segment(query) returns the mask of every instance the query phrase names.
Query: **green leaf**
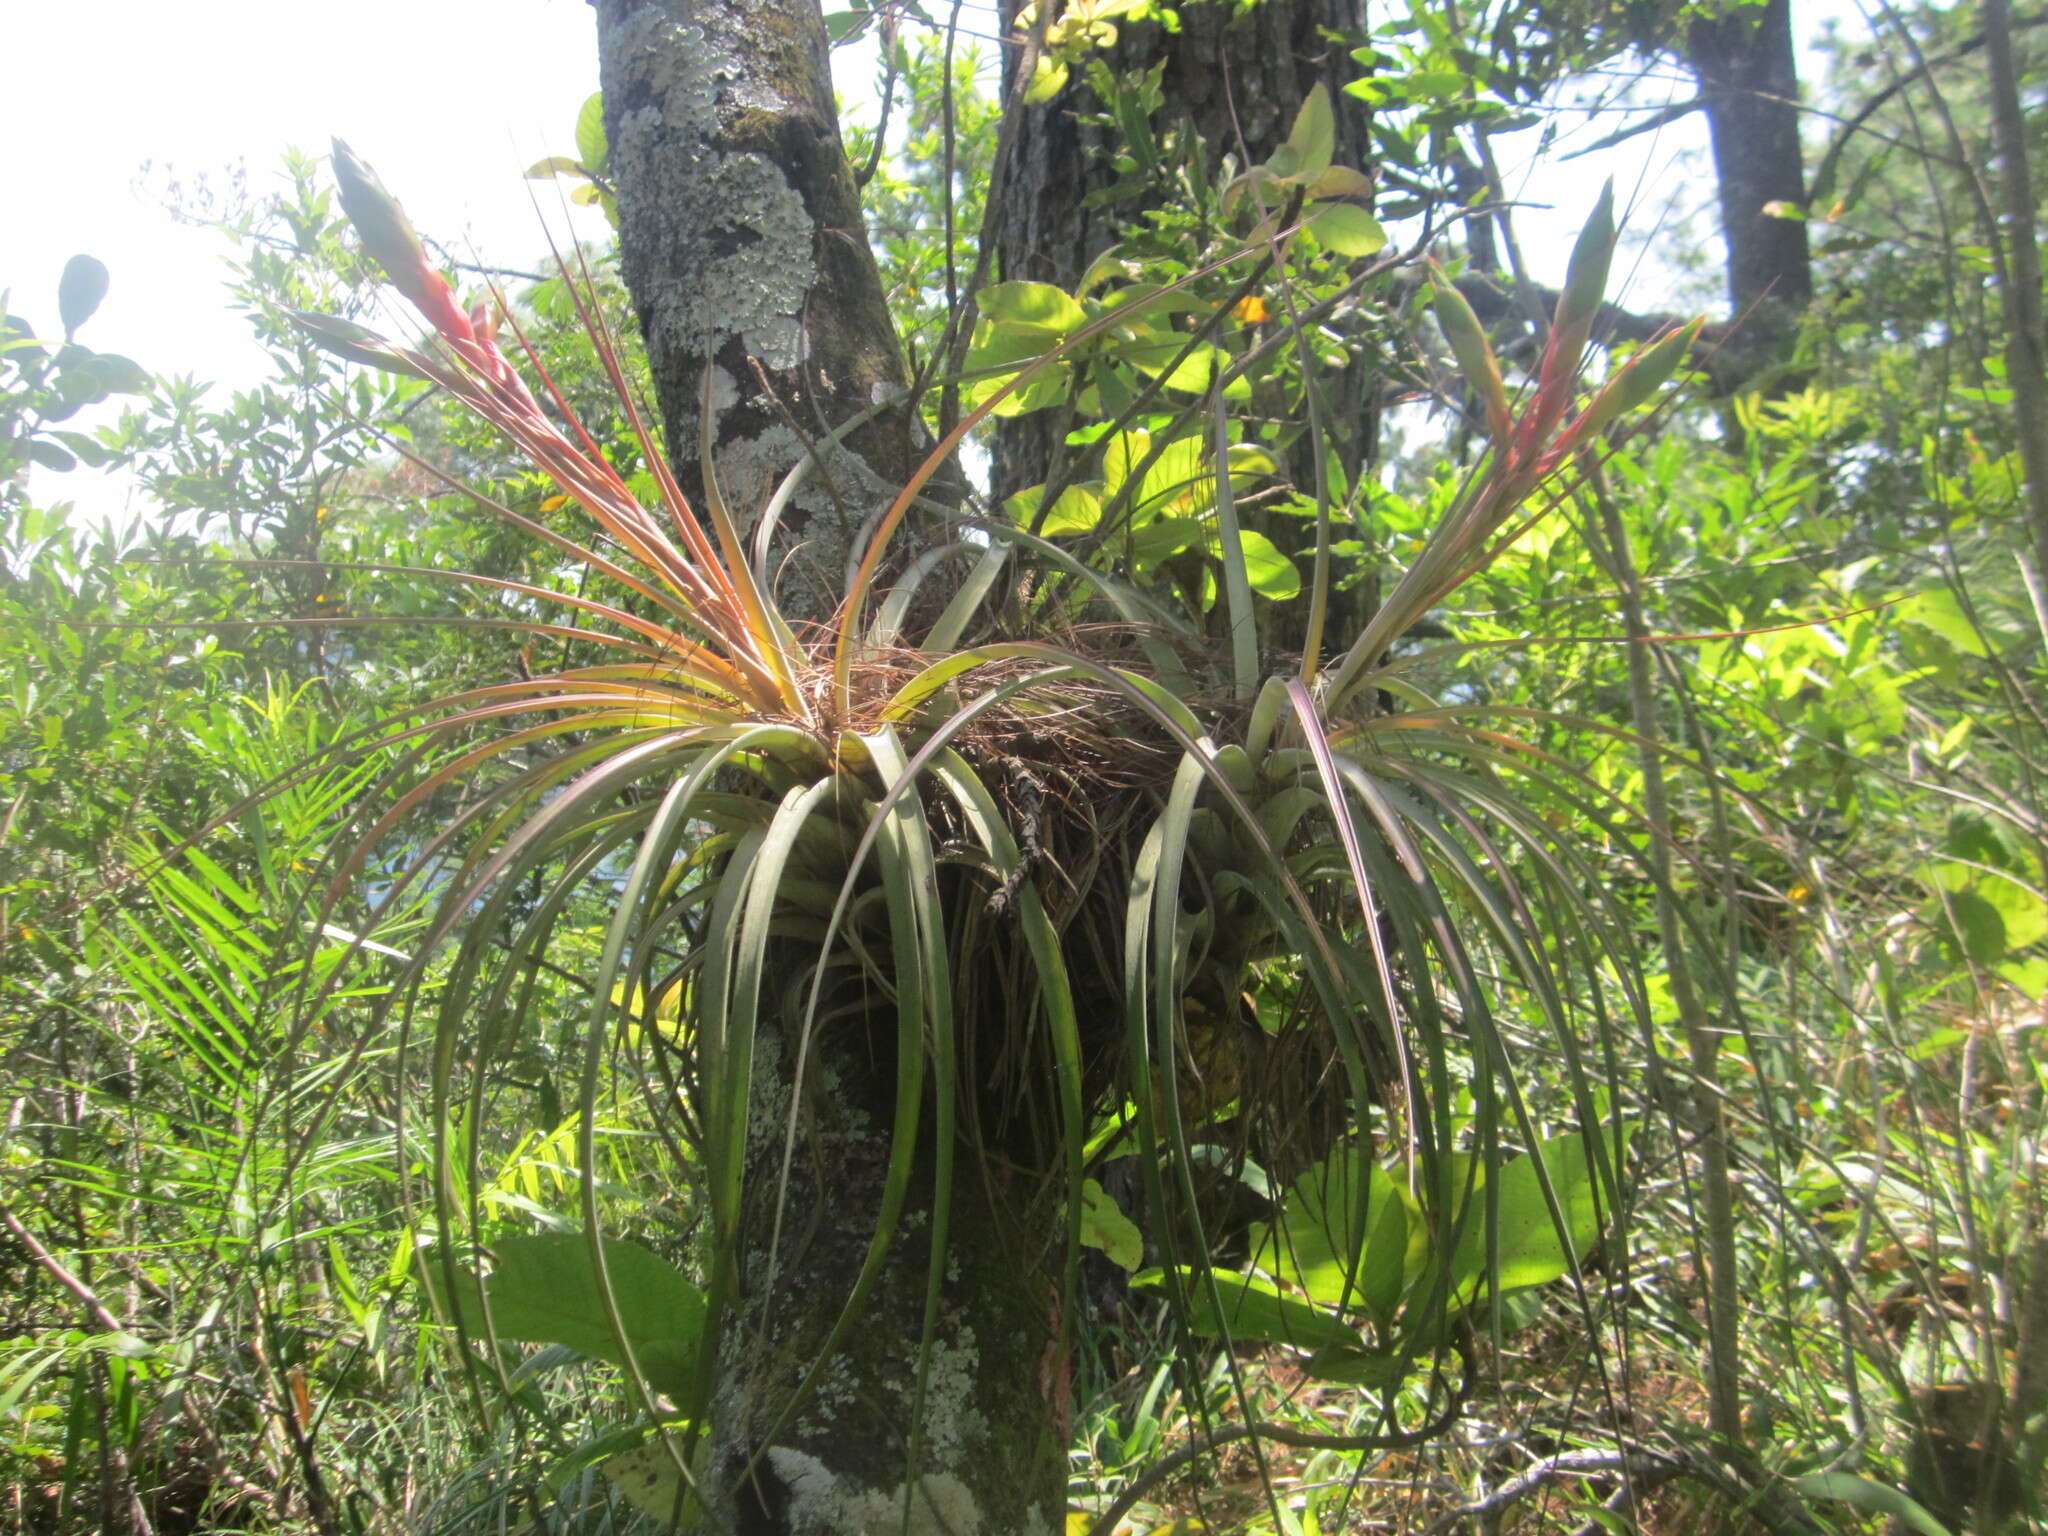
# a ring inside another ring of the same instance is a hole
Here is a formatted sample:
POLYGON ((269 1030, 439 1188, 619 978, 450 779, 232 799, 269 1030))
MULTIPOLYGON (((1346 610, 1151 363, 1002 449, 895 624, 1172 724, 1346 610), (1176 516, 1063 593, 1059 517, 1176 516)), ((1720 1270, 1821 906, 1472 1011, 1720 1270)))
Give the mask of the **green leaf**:
POLYGON ((603 174, 608 162, 608 144, 604 123, 604 103, 602 91, 588 97, 579 110, 575 127, 575 140, 582 167, 590 174, 603 174))
POLYGON ((1684 326, 1673 330, 1636 353, 1601 389, 1576 425, 1579 432, 1591 432, 1631 412, 1652 399, 1690 355, 1705 321, 1697 318, 1684 326))
MULTIPOLYGON (((1065 488, 1039 529, 1041 536, 1068 535, 1085 532, 1095 527, 1100 520, 1103 504, 1100 496, 1090 486, 1076 485, 1065 488)), ((1044 486, 1028 487, 1009 498, 1006 509, 1017 526, 1029 528, 1037 516, 1044 486)))
POLYGON ((1082 1183, 1082 1210, 1080 1239, 1083 1245, 1098 1249, 1125 1270, 1135 1272, 1142 1262, 1143 1250, 1142 1235, 1112 1198, 1107 1195, 1096 1180, 1088 1179, 1082 1183))
POLYGON ((527 179, 551 179, 558 175, 588 176, 588 172, 582 163, 572 158, 561 156, 550 156, 529 167, 525 174, 527 179))
POLYGON ((1571 1272, 1571 1254, 1583 1259, 1600 1235, 1598 1190, 1588 1166, 1583 1136, 1570 1132, 1541 1144, 1532 1154, 1511 1161, 1498 1172, 1498 1249, 1489 1262, 1483 1190, 1475 1193, 1450 1273, 1453 1296, 1468 1304, 1486 1293, 1489 1270, 1500 1295, 1552 1282, 1571 1272), (1570 1238, 1570 1255, 1544 1200, 1538 1176, 1538 1158, 1547 1172, 1570 1238))
MULTIPOLYGON (((630 1505, 648 1517, 671 1525, 675 1529, 688 1529, 696 1525, 699 1513, 695 1496, 678 1471, 675 1455, 657 1438, 606 1458, 599 1467, 604 1476, 630 1505)), ((697 1471, 705 1471, 711 1442, 709 1435, 699 1435, 696 1453, 697 1471)))
MULTIPOLYGON (((984 322, 978 329, 977 338, 964 359, 968 373, 982 375, 968 379, 962 386, 962 398, 969 408, 977 408, 1010 383, 1012 377, 1056 345, 1058 338, 1028 327, 992 326, 984 322)), ((997 417, 1016 416, 1065 401, 1072 388, 1072 371, 1064 362, 1050 365, 1007 396, 991 412, 997 417)))
POLYGON ((1412 1362, 1396 1354, 1351 1348, 1320 1351, 1303 1364, 1304 1373, 1316 1379, 1346 1384, 1383 1392, 1400 1386, 1407 1378, 1412 1362))
POLYGON ((1285 147, 1293 152, 1290 169, 1277 173, 1292 179, 1314 181, 1329 169, 1335 146, 1335 120, 1330 95, 1325 84, 1319 80, 1311 89, 1298 111, 1285 147))
POLYGON ((150 376, 141 366, 125 356, 108 353, 94 353, 89 361, 88 366, 103 393, 141 394, 149 388, 150 376))
POLYGON ((1361 1306, 1377 1320, 1391 1320, 1411 1268, 1419 1268, 1424 1233, 1418 1224, 1411 1224, 1407 1205, 1395 1178, 1361 1150, 1342 1147, 1291 1185, 1283 1196, 1277 1221, 1252 1230, 1251 1262, 1307 1294, 1314 1301, 1332 1307, 1361 1306))
POLYGON ((1950 816, 1944 835, 1943 851, 1955 859, 2000 868, 2009 867, 2011 857, 1997 828, 1988 817, 1973 811, 1960 811, 1950 816))
POLYGON ((977 303, 981 316, 998 328, 1014 332, 1028 330, 1040 333, 1044 338, 1057 339, 1086 324, 1088 315, 1067 292, 1051 284, 1023 281, 992 284, 979 292, 977 303))
POLYGON ((31 461, 44 468, 58 473, 69 472, 77 467, 77 461, 66 449, 54 442, 41 438, 32 438, 28 443, 28 454, 31 461))
POLYGON ((1946 899, 1946 909, 1953 926, 1952 937, 1958 940, 1965 956, 1977 965, 1993 965, 2003 957, 2008 947, 2005 923, 1997 907, 1976 892, 1967 890, 1952 893, 1946 899))
MULTIPOLYGON (((1188 339, 1176 333, 1149 333, 1144 339, 1118 346, 1112 355, 1158 381, 1163 387, 1182 393, 1206 393, 1216 372, 1229 364, 1229 355, 1213 344, 1203 343, 1187 350, 1187 356, 1180 356, 1188 339)), ((1224 387, 1226 399, 1249 398, 1249 380, 1239 377, 1224 387)))
POLYGON ((292 310, 290 317, 322 349, 349 361, 422 379, 431 377, 405 351, 392 345, 366 328, 339 317, 292 310))
POLYGON ((835 48, 851 41, 862 35, 873 21, 876 13, 865 7, 826 13, 823 18, 831 45, 835 48))
POLYGON ((1024 95, 1024 103, 1028 105, 1040 105, 1055 98, 1065 86, 1069 77, 1069 66, 1050 55, 1041 54, 1035 65, 1031 82, 1024 95))
POLYGON ((1134 566, 1140 572, 1149 571, 1164 561, 1186 552, 1203 538, 1205 529, 1197 519, 1183 517, 1157 518, 1135 530, 1131 536, 1131 555, 1134 566))
POLYGON ((1898 616, 1905 621, 1921 626, 1939 636, 1958 652, 1978 658, 1988 657, 1992 651, 1986 637, 1965 611, 1955 592, 1946 586, 1923 591, 1898 604, 1898 616))
POLYGON ((103 467, 112 457, 107 449, 94 439, 82 433, 73 431, 54 431, 50 436, 62 442, 81 463, 94 468, 103 467))
MULTIPOLYGON (((504 1239, 493 1246, 497 1265, 483 1284, 494 1328, 501 1339, 561 1345, 593 1358, 621 1365, 625 1362, 609 1320, 587 1237, 577 1233, 548 1233, 504 1239)), ((671 1264, 637 1243, 607 1236, 602 1242, 612 1298, 641 1369, 655 1390, 677 1397, 688 1389, 705 1309, 703 1294, 671 1264)), ((484 1319, 466 1296, 459 1304, 465 1329, 481 1336, 484 1319)), ((438 1281, 438 1261, 429 1259, 428 1272, 438 1281)))
POLYGON ((58 294, 60 316, 67 340, 96 312, 108 291, 109 277, 107 268, 93 256, 81 254, 73 256, 67 263, 60 278, 58 294))
MULTIPOLYGON (((1332 1314, 1295 1297, 1284 1295, 1273 1282, 1255 1274, 1221 1270, 1203 1272, 1185 1266, 1176 1268, 1187 1300, 1187 1327, 1199 1337, 1227 1337, 1236 1343, 1261 1342, 1286 1345, 1307 1351, 1349 1351, 1358 1349, 1357 1333, 1332 1314), (1223 1306, 1219 1315, 1207 1284, 1211 1279, 1223 1306)), ((1167 1291, 1166 1271, 1152 1268, 1133 1277, 1132 1288, 1167 1291)))
POLYGON ((1373 192, 1373 182, 1364 174, 1348 166, 1331 166, 1324 171, 1309 188, 1309 200, 1327 200, 1341 198, 1370 198, 1373 192))
POLYGON ((1463 375, 1465 384, 1479 396, 1487 417, 1488 431, 1496 444, 1505 444, 1511 434, 1511 415, 1498 362, 1485 332, 1466 298, 1449 279, 1439 277, 1432 285, 1433 311, 1463 375))
POLYGON ((1302 586, 1300 574, 1294 562, 1263 534, 1245 527, 1239 534, 1239 542, 1244 558, 1248 580, 1253 591, 1271 600, 1284 601, 1298 595, 1302 586))
POLYGON ((1856 1474, 1844 1472, 1819 1472, 1791 1478, 1791 1486, 1805 1498, 1849 1503, 1863 1509, 1889 1515, 1923 1536, 1951 1536, 1950 1531, 1913 1499, 1898 1490, 1856 1474))
POLYGON ((1350 203, 1335 203, 1321 208, 1307 221, 1306 228, 1325 248, 1345 257, 1358 258, 1375 254, 1387 244, 1387 237, 1377 220, 1364 209, 1350 203))
MULTIPOLYGON (((2048 905, 2032 886, 2020 878, 1970 863, 1943 861, 1932 866, 1929 873, 1946 890, 1958 896, 1965 895, 1989 909, 1998 919, 2003 952, 2022 949, 2048 936, 2048 905)), ((1991 962, 1972 950, 1972 956, 1984 963, 1991 962)), ((1969 921, 1983 922, 1982 914, 1974 914, 1969 921)))

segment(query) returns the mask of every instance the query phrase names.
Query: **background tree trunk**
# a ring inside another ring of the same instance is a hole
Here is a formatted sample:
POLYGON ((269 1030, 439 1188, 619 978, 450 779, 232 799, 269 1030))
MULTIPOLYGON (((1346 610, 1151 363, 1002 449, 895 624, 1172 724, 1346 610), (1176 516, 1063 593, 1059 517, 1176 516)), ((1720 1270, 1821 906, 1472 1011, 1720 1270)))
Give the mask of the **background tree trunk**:
MULTIPOLYGON (((701 382, 711 361, 719 482, 738 516, 760 506, 809 445, 905 388, 908 381, 842 144, 828 65, 828 42, 816 0, 595 0, 606 125, 618 195, 622 267, 641 322, 670 457, 687 495, 702 498, 698 450, 701 382)), ((783 583, 785 601, 797 617, 820 617, 843 588, 842 567, 864 521, 898 489, 922 454, 912 414, 889 405, 824 458, 785 520, 782 549, 803 546, 800 581, 783 583)))
POLYGON ((1813 294, 1807 223, 1766 213, 1767 204, 1781 202, 1803 210, 1806 192, 1799 126, 1799 89, 1789 0, 1770 0, 1759 9, 1739 8, 1726 16, 1695 22, 1686 35, 1685 59, 1697 78, 1710 133, 1726 253, 1728 291, 1735 328, 1714 370, 1723 393, 1790 356, 1799 320, 1813 294))
MULTIPOLYGON (((1262 161, 1285 140, 1299 107, 1317 82, 1329 87, 1337 116, 1336 163, 1369 167, 1369 117, 1362 103, 1341 89, 1361 72, 1348 55, 1366 34, 1363 0, 1274 0, 1248 7, 1197 0, 1181 7, 1177 34, 1151 23, 1122 25, 1117 44, 1097 56, 1117 74, 1161 67, 1165 104, 1153 123, 1160 140, 1179 130, 1200 141, 1212 176, 1226 154, 1242 165, 1262 161)), ((1116 129, 1081 121, 1106 110, 1076 68, 1072 81, 1051 101, 1021 110, 997 223, 996 266, 1001 279, 1042 281, 1072 291, 1091 263, 1139 223, 1146 208, 1163 202, 1164 187, 1151 198, 1089 205, 1118 181, 1112 158, 1120 146, 1116 129)), ((998 422, 992 488, 997 501, 1046 479, 1069 425, 1056 407, 998 422)), ((1021 56, 1013 49, 1006 53, 1006 91, 1021 56)), ((1021 4, 1005 0, 1005 23, 1014 28, 1021 4)))

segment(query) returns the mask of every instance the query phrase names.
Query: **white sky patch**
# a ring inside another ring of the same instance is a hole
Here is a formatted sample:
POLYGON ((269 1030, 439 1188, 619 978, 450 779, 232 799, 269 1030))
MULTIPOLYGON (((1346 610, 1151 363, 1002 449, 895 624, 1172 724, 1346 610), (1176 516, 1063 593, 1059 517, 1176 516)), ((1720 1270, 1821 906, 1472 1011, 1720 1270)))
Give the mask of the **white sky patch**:
MULTIPOLYGON (((56 333, 56 286, 65 262, 78 251, 98 256, 112 273, 107 300, 79 338, 94 349, 124 353, 152 372, 218 381, 217 399, 265 376, 266 359, 222 294, 224 241, 216 232, 179 226, 136 178, 144 160, 189 178, 244 161, 253 192, 273 187, 287 145, 322 155, 337 134, 377 169, 422 230, 458 252, 469 247, 511 265, 530 265, 544 247, 532 200, 559 226, 563 212, 555 184, 523 180, 525 167, 550 153, 572 153, 575 111, 597 85, 594 17, 584 0, 354 0, 344 8, 257 0, 86 0, 86 4, 9 5, 0 33, 10 67, 0 98, 0 209, 0 284, 10 308, 47 334, 56 333)), ((121 511, 126 487, 84 471, 39 478, 42 499, 75 498, 84 512, 106 517, 121 511)))
MULTIPOLYGON (((447 248, 530 268, 544 249, 533 202, 558 229, 567 213, 557 183, 524 181, 524 168, 548 154, 572 153, 575 111, 598 83, 593 15, 584 0, 359 0, 342 8, 250 0, 93 0, 70 5, 12 5, 0 30, 10 68, 0 99, 0 208, 0 285, 12 310, 54 333, 56 282, 74 252, 95 254, 112 272, 108 300, 80 337, 90 347, 127 354, 151 371, 217 381, 219 396, 262 378, 266 360, 222 295, 224 241, 214 232, 177 225, 137 177, 144 160, 189 178, 242 161, 257 194, 273 186, 287 145, 324 155, 330 135, 345 137, 404 203, 421 231, 447 248)), ((1632 237, 1667 219, 1712 208, 1712 184, 1697 116, 1584 160, 1558 161, 1558 149, 1591 142, 1626 121, 1611 110, 1590 118, 1567 109, 1551 117, 1558 139, 1539 154, 1540 129, 1498 143, 1509 194, 1527 201, 1515 221, 1533 279, 1554 284, 1603 178, 1613 174, 1632 237)), ((81 471, 37 489, 45 500, 71 496, 93 516, 115 516, 127 496, 122 482, 81 471)), ((1616 274, 1617 298, 1641 309, 1674 304, 1677 274, 1648 265, 1632 272, 1626 255, 1616 274)), ((853 116, 873 122, 873 45, 837 58, 838 84, 853 116)), ((994 61, 988 10, 962 7, 962 43, 994 61)), ((1840 0, 1802 7, 1801 30, 1843 7, 1840 0)), ((572 228, 589 236, 604 232, 593 210, 578 210, 572 228)), ((1810 51, 1801 63, 1817 79, 1821 61, 1810 51)), ((1662 69, 1680 98, 1690 83, 1662 69)), ((1669 100, 1646 90, 1637 102, 1669 100)))

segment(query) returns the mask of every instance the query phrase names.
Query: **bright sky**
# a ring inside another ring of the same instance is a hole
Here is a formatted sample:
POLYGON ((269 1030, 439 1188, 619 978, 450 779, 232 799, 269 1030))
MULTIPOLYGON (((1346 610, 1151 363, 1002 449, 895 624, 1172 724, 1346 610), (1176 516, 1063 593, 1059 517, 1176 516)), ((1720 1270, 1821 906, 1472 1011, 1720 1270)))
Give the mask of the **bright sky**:
MULTIPOLYGON (((575 110, 596 86, 594 21, 586 0, 352 0, 347 7, 257 0, 78 0, 10 6, 0 37, 10 66, 0 102, 0 290, 10 290, 9 308, 53 332, 57 278, 72 253, 91 252, 111 269, 109 298, 80 339, 162 373, 191 373, 233 388, 260 378, 263 359, 221 294, 225 242, 214 232, 174 224, 160 203, 164 167, 187 179, 241 162, 255 191, 269 185, 287 145, 324 154, 330 135, 345 137, 402 200, 418 226, 442 242, 515 265, 533 261, 540 249, 532 195, 558 224, 564 212, 553 184, 525 182, 523 168, 547 154, 572 152, 575 110), (154 180, 139 176, 145 160, 159 168, 154 180)), ((1610 171, 1624 204, 1636 199, 1639 228, 1666 216, 1668 199, 1693 210, 1707 197, 1706 183, 1674 176, 1674 156, 1701 139, 1691 121, 1638 142, 1627 155, 1571 163, 1528 187, 1527 196, 1559 204, 1554 214, 1531 209, 1518 222, 1536 276, 1555 280, 1571 235, 1610 171)), ((121 493, 78 471, 61 489, 101 516, 118 510, 121 493)), ((1587 142, 1620 121, 1610 117, 1590 127, 1575 119, 1576 142, 1587 142)), ((861 64, 841 70, 841 91, 860 92, 861 64)))
MULTIPOLYGON (((107 301, 79 339, 164 374, 189 373, 244 388, 263 373, 262 356, 221 294, 225 241, 214 232, 175 225, 138 171, 146 159, 187 179, 242 161, 255 191, 272 184, 287 145, 324 155, 330 136, 345 137, 399 195, 417 224, 458 250, 466 243, 498 259, 524 264, 541 250, 531 196, 560 218, 553 184, 525 182, 522 170, 548 153, 572 153, 575 110, 597 86, 593 15, 584 0, 356 0, 340 7, 275 0, 74 0, 7 6, 0 44, 9 65, 0 103, 0 287, 13 311, 54 333, 58 275, 74 252, 95 254, 112 273, 107 301)), ((112 511, 79 470, 62 489, 93 509, 112 511)))

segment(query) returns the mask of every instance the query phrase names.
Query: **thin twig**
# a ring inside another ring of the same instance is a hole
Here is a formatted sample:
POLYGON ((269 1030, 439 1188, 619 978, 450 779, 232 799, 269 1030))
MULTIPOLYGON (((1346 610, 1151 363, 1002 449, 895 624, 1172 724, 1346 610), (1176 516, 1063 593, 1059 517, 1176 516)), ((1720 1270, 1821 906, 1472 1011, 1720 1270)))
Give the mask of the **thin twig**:
POLYGON ((1465 1521, 1478 1521, 1482 1530, 1496 1529, 1500 1516, 1509 1508, 1557 1479, 1619 1474, 1625 1479, 1619 1494, 1630 1498, 1636 1490, 1684 1476, 1691 1468, 1690 1460, 1674 1453, 1642 1447, 1564 1452, 1544 1459, 1480 1497, 1446 1513, 1431 1526, 1425 1536, 1444 1536, 1465 1521))
POLYGON ((1266 1440, 1292 1448, 1334 1451, 1365 1451, 1407 1449, 1438 1439, 1458 1418, 1477 1375, 1474 1362, 1463 1343, 1459 1345, 1463 1381, 1439 1415, 1416 1430, 1364 1435, 1332 1435, 1267 1421, 1254 1421, 1220 1427, 1157 1462, 1136 1477, 1091 1525, 1087 1536, 1111 1536, 1120 1521, 1148 1492, 1189 1464, 1226 1445, 1248 1439, 1266 1440))
POLYGON ((0 1222, 28 1252, 33 1260, 59 1285, 80 1301, 107 1333, 120 1333, 125 1331, 118 1319, 106 1308, 92 1288, 55 1257, 21 1222, 10 1206, 0 1203, 0 1222))

